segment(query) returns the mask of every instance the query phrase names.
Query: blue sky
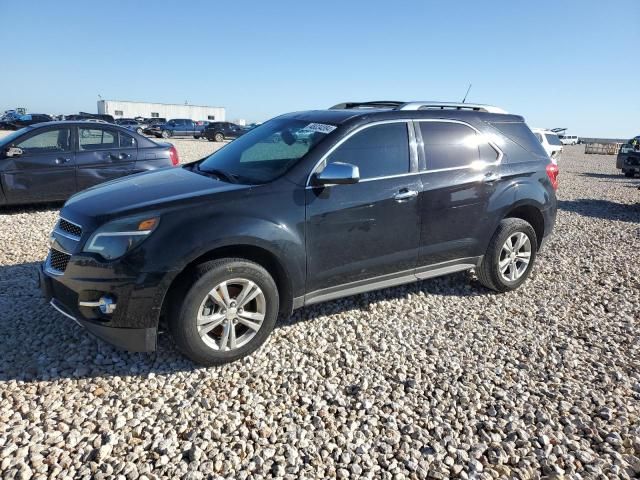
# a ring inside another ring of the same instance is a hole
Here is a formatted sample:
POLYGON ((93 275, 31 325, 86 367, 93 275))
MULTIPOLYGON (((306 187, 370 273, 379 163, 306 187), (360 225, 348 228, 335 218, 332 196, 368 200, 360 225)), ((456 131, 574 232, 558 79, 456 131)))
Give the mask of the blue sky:
POLYGON ((532 127, 570 127, 570 133, 586 136, 629 137, 640 133, 640 0, 494 1, 271 1, 218 2, 193 0, 113 1, 108 2, 0 0, 0 43, 3 47, 0 81, 0 110, 22 106, 33 112, 62 113, 96 110, 97 95, 111 99, 226 106, 228 119, 263 120, 286 111, 321 108, 346 100, 396 99, 403 100, 461 100, 469 83, 474 84, 467 101, 494 104, 524 116, 532 127))

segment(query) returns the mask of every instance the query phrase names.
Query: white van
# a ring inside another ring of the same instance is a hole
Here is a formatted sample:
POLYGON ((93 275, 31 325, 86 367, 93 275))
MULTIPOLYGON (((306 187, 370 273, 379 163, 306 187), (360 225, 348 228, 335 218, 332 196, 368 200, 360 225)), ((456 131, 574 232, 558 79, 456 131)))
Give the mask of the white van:
POLYGON ((579 142, 579 137, 574 135, 559 135, 560 142, 564 145, 577 145, 579 142))
POLYGON ((543 147, 552 161, 557 164, 563 149, 563 145, 557 134, 550 130, 538 128, 533 128, 532 131, 541 143, 543 147))

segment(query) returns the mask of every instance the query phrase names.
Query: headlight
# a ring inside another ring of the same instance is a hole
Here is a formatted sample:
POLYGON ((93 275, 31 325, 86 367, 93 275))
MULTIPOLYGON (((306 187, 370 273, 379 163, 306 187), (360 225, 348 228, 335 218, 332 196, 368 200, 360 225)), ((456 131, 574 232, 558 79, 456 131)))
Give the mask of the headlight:
POLYGON ((97 229, 91 236, 85 245, 83 251, 88 252, 97 253, 108 260, 119 258, 127 252, 144 241, 159 224, 159 217, 155 216, 136 216, 112 221, 97 229))

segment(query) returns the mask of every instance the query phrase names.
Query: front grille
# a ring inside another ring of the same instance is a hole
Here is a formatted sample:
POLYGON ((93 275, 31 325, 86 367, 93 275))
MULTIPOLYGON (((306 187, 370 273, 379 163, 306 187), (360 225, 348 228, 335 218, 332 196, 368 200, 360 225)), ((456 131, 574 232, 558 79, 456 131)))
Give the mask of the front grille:
POLYGON ((50 251, 48 264, 50 269, 58 272, 62 273, 66 270, 68 262, 71 256, 70 255, 52 248, 50 251))
POLYGON ((70 222, 60 217, 58 225, 58 229, 63 232, 65 232, 71 235, 79 238, 82 234, 82 229, 80 226, 70 222))

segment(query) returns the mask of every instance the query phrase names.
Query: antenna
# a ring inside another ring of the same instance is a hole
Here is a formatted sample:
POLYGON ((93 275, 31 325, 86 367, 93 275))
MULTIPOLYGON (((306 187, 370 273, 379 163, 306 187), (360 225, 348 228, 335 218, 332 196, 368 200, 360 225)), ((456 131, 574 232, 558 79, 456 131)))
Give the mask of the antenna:
POLYGON ((462 101, 462 103, 465 103, 467 97, 470 90, 472 86, 472 84, 470 83, 466 92, 462 101))

